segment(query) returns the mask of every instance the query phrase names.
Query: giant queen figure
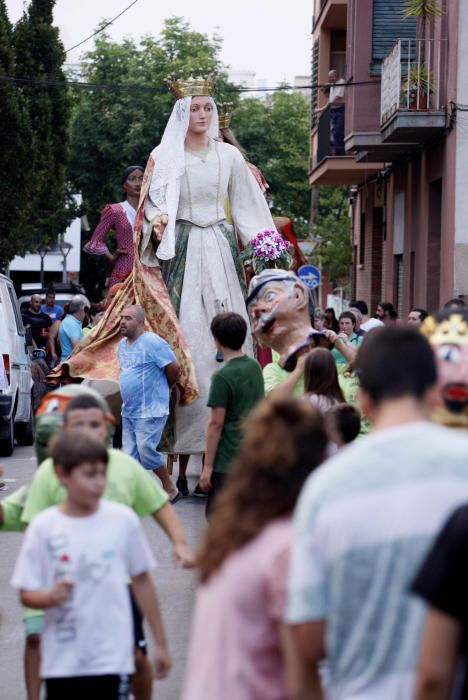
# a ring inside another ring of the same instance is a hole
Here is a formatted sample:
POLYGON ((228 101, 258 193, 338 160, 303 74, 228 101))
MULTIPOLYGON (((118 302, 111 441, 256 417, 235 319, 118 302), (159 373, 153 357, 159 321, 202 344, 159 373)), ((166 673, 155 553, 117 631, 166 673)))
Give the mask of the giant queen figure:
MULTIPOLYGON (((167 81, 176 101, 160 143, 152 152, 145 170, 134 230, 135 261, 131 275, 126 279, 99 326, 88 334, 67 362, 70 375, 98 379, 118 378, 116 347, 119 337, 118 323, 122 309, 130 303, 140 303, 146 311, 149 328, 163 337, 172 345, 182 365, 180 400, 176 412, 176 441, 171 451, 181 454, 203 453, 208 414, 206 403, 211 375, 217 367, 210 327, 212 317, 223 311, 233 311, 242 314, 248 322, 245 306, 246 284, 236 236, 246 245, 260 232, 275 229, 267 203, 255 179, 237 148, 219 140, 218 113, 213 97, 214 82, 211 76, 167 81), (228 200, 233 224, 227 222, 225 205, 228 200)), ((251 352, 250 338, 244 350, 251 352)))

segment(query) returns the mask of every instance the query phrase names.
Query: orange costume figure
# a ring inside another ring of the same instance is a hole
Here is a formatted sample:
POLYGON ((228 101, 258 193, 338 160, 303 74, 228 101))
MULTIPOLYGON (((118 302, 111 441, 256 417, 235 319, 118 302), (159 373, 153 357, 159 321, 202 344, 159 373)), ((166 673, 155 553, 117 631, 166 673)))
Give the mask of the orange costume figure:
POLYGON ((187 405, 199 398, 198 385, 190 352, 164 281, 159 266, 150 266, 143 263, 140 256, 140 245, 144 215, 144 208, 155 161, 151 157, 148 162, 143 180, 133 236, 134 256, 134 263, 129 275, 117 288, 117 293, 108 302, 104 318, 81 341, 66 362, 58 366, 49 376, 49 382, 68 376, 73 379, 109 380, 118 382, 120 373, 117 357, 117 346, 122 337, 119 330, 121 313, 125 307, 135 303, 145 308, 147 329, 155 332, 167 341, 173 349, 181 368, 181 373, 178 385, 180 392, 179 404, 187 405))

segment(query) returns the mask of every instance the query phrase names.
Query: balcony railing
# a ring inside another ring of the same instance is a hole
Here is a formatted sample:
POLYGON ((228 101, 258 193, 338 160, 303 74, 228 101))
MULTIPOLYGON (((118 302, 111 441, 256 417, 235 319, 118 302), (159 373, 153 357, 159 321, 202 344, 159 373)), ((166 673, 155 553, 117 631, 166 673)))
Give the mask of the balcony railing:
POLYGON ((386 123, 397 111, 438 111, 443 109, 445 102, 445 56, 446 40, 434 39, 402 39, 397 42, 392 51, 383 62, 382 71, 381 110, 381 124, 386 123))

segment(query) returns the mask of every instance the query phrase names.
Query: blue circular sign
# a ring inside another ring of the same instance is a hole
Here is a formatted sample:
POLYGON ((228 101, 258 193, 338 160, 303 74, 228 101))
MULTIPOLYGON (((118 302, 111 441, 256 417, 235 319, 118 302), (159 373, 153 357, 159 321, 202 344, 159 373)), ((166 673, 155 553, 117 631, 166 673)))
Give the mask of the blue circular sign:
POLYGON ((316 267, 310 264, 306 264, 297 269, 297 274, 301 281, 305 283, 308 288, 312 289, 316 289, 320 285, 321 275, 320 270, 316 267))

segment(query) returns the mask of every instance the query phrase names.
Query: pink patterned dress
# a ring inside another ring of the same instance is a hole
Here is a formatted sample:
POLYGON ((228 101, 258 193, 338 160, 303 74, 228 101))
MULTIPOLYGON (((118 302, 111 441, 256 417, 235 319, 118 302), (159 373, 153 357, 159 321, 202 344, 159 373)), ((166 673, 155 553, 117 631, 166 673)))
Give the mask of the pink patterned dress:
POLYGON ((109 289, 115 284, 124 280, 132 270, 134 259, 133 228, 136 212, 126 200, 119 203, 106 205, 102 211, 100 220, 90 240, 84 247, 84 252, 95 255, 104 255, 109 251, 105 242, 108 234, 111 229, 115 231, 117 244, 117 248, 126 248, 128 252, 124 255, 119 255, 112 267, 109 282, 109 289))

